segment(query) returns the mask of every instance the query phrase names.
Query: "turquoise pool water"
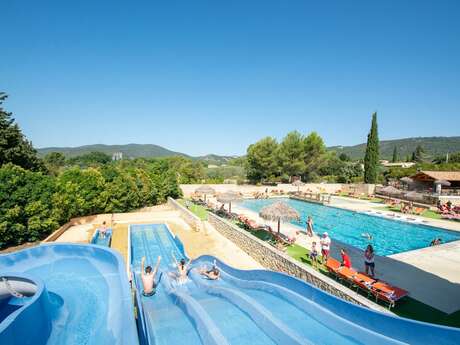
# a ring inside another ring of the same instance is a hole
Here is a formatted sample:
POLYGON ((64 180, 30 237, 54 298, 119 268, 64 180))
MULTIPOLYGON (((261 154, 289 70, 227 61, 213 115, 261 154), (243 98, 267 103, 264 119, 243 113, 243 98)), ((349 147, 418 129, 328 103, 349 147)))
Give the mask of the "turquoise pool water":
MULTIPOLYGON (((297 210, 301 217, 300 221, 292 221, 293 224, 305 229, 307 216, 312 216, 314 223, 314 232, 319 233, 328 232, 331 238, 348 244, 364 250, 369 243, 373 245, 377 254, 385 256, 389 255, 427 247, 434 238, 441 238, 444 243, 453 241, 460 240, 460 234, 442 229, 421 224, 398 221, 360 213, 293 199, 282 198, 282 200, 297 210), (363 233, 370 233, 374 238, 370 241, 362 236, 363 233)), ((252 199, 243 201, 239 205, 253 211, 258 212, 264 207, 280 199, 264 199, 256 200, 252 199)))

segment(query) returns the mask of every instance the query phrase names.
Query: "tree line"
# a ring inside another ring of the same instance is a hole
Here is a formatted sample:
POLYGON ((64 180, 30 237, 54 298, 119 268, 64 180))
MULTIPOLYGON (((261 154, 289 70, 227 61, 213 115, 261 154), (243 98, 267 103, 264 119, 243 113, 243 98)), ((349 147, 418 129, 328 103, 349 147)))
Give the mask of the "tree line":
POLYGON ((30 141, 23 135, 18 125, 14 120, 11 113, 6 111, 2 105, 7 96, 0 92, 0 249, 42 239, 73 217, 102 213, 125 212, 164 202, 168 196, 176 198, 181 195, 176 168, 171 160, 165 159, 139 160, 114 162, 98 153, 75 159, 67 160, 58 154, 53 154, 42 160, 38 156, 30 141))
POLYGON ((248 147, 245 161, 244 163, 248 180, 253 183, 290 182, 291 176, 300 176, 304 182, 325 180, 329 182, 341 182, 343 183, 362 180, 363 171, 359 162, 351 162, 348 156, 344 155, 337 156, 335 152, 327 151, 323 140, 315 131, 307 135, 303 135, 297 131, 292 131, 285 136, 282 141, 278 143, 276 139, 272 137, 266 137, 253 144, 248 147))

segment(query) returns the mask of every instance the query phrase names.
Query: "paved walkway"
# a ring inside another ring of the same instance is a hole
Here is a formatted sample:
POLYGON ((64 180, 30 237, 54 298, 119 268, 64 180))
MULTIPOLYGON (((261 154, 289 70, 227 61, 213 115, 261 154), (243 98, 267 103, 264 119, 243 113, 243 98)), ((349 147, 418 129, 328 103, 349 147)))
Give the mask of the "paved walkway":
MULTIPOLYGON (((439 246, 421 249, 384 257, 380 256, 376 257, 376 277, 406 289, 410 292, 411 297, 442 311, 450 313, 460 310, 460 240, 439 246)), ((354 268, 360 271, 364 270, 363 257, 363 251, 333 239, 331 249, 331 255, 336 258, 340 258, 340 248, 345 247, 350 255, 354 268)), ((357 211, 366 211, 375 210, 375 207, 382 207, 382 205, 358 200, 350 200, 346 198, 333 198, 330 205, 357 211)), ((269 224, 276 229, 275 223, 266 222, 255 212, 234 204, 232 208, 236 213, 242 213, 262 224, 269 224)), ((297 237, 297 244, 309 249, 313 240, 320 242, 318 237, 311 238, 301 233, 297 237)), ((301 228, 285 222, 281 227, 281 232, 287 235, 292 235, 301 228)), ((438 226, 445 225, 450 222, 432 220, 429 225, 438 226)), ((460 230, 460 225, 454 224, 448 224, 450 230, 460 230)))

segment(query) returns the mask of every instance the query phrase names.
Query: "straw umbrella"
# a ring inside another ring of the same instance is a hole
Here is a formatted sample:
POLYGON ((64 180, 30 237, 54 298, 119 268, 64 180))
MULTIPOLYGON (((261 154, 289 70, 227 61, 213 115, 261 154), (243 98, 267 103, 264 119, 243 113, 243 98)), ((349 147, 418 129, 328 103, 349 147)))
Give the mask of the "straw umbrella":
POLYGON ((301 180, 297 180, 292 183, 293 186, 297 186, 298 187, 297 192, 301 191, 300 190, 300 186, 303 186, 304 184, 301 180))
POLYGON ((203 185, 199 187, 195 190, 195 193, 199 194, 203 194, 204 196, 204 200, 206 203, 206 195, 209 194, 213 195, 215 194, 215 190, 211 187, 208 185, 203 185))
POLYGON ((404 177, 400 179, 400 181, 406 184, 410 184, 413 183, 413 179, 409 177, 404 177))
POLYGON ((276 202, 263 208, 262 208, 258 215, 265 220, 273 221, 277 221, 277 225, 278 235, 280 232, 280 225, 281 221, 287 221, 296 220, 300 219, 300 215, 295 209, 283 202, 276 202))
POLYGON ((403 192, 402 191, 392 186, 388 186, 383 188, 380 190, 380 193, 387 195, 399 195, 403 192))
POLYGON ((409 200, 416 201, 424 201, 424 195, 420 193, 413 191, 412 191, 405 194, 404 193, 404 197, 409 200))
POLYGON ((229 203, 229 213, 231 213, 231 203, 242 199, 242 196, 238 193, 234 191, 228 191, 219 195, 218 194, 217 201, 218 201, 225 204, 225 203, 229 203))

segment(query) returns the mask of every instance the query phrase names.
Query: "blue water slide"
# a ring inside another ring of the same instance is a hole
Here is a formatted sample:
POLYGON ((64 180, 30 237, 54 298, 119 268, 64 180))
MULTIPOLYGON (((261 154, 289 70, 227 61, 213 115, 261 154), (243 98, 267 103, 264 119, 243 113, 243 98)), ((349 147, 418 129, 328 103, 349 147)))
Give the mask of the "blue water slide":
POLYGON ((108 228, 104 234, 98 229, 97 228, 93 235, 91 240, 91 244, 99 245, 107 247, 110 247, 112 238, 112 229, 108 228))
POLYGON ((43 244, 38 246, 0 256, 0 344, 19 345, 44 345, 77 344, 81 345, 138 344, 138 340, 130 290, 123 259, 117 252, 100 246, 73 244, 43 244))

